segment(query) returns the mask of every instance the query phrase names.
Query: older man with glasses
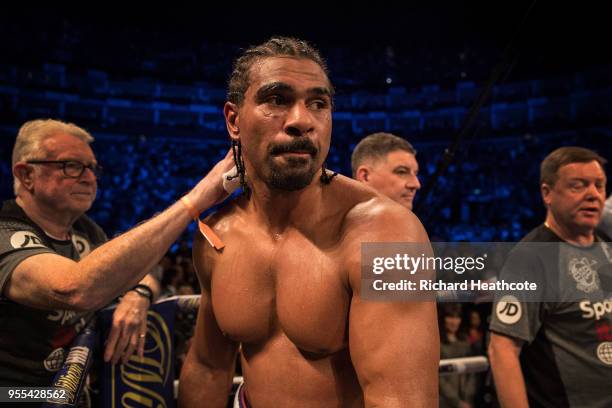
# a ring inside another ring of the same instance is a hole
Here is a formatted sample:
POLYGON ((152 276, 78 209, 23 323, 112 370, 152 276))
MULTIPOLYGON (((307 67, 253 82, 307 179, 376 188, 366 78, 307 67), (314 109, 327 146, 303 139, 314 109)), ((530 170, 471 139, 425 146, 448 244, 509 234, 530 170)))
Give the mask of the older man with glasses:
POLYGON ((62 170, 65 176, 73 178, 80 178, 86 168, 87 169, 91 170, 98 179, 102 173, 102 167, 96 163, 85 164, 78 161, 70 160, 29 160, 25 163, 30 164, 52 164, 61 165, 62 170))
POLYGON ((86 131, 76 125, 54 120, 34 120, 23 125, 19 131, 12 155, 15 200, 4 201, 0 214, 0 328, 0 386, 47 386, 64 361, 66 349, 96 311, 122 294, 122 298, 113 316, 113 324, 104 352, 105 361, 125 363, 135 351, 142 357, 145 340, 147 311, 159 288, 156 279, 147 274, 189 223, 193 215, 213 205, 225 196, 221 183, 221 174, 231 168, 232 162, 229 156, 214 168, 209 175, 184 197, 184 204, 176 203, 152 219, 110 241, 100 227, 86 215, 96 196, 97 178, 101 171, 90 145, 94 138, 86 131))

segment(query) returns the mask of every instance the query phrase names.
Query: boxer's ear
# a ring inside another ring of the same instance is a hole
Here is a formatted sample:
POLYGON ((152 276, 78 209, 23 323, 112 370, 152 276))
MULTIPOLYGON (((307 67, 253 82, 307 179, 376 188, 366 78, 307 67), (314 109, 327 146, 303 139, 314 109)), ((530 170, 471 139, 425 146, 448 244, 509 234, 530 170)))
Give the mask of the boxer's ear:
POLYGON ((226 102, 224 106, 224 114, 226 122, 226 126, 230 137, 233 140, 239 140, 239 110, 237 105, 231 102, 226 102))

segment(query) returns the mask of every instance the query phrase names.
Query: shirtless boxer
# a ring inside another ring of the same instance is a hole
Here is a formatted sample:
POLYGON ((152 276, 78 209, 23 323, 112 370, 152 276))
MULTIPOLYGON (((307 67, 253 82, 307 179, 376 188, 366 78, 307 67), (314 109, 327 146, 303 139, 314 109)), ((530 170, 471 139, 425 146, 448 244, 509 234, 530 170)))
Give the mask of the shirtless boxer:
POLYGON ((360 299, 361 242, 428 242, 428 237, 417 217, 398 204, 379 195, 356 181, 321 170, 330 147, 333 89, 319 54, 303 41, 280 37, 248 50, 235 62, 224 112, 231 140, 240 146, 239 165, 243 160, 249 192, 206 220, 227 246, 218 252, 199 237, 194 241, 194 262, 203 289, 194 341, 181 373, 179 403, 183 407, 207 406, 222 407, 226 404, 239 346, 245 383, 239 395, 252 407, 437 407, 439 345, 435 306, 432 302, 371 302, 360 299))

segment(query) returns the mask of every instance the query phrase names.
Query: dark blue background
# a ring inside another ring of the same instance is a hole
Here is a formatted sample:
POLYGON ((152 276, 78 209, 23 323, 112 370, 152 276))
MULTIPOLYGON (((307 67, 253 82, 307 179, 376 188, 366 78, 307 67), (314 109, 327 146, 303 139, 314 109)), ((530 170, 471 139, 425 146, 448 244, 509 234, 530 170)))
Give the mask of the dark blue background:
POLYGON ((314 42, 327 58, 337 93, 332 147, 328 167, 350 176, 350 153, 360 138, 374 131, 389 131, 407 138, 417 147, 423 186, 429 182, 445 150, 463 128, 468 113, 496 68, 501 73, 472 127, 468 128, 451 164, 417 212, 434 240, 516 240, 544 219, 538 188, 539 163, 546 154, 563 144, 590 147, 611 159, 612 109, 612 61, 603 10, 537 2, 528 13, 531 2, 495 2, 491 5, 456 2, 442 2, 404 9, 382 5, 325 9, 318 3, 259 9, 238 7, 229 11, 201 10, 185 6, 148 10, 105 9, 85 11, 50 8, 8 11, 0 17, 0 193, 3 200, 12 196, 10 153, 18 127, 27 120, 46 116, 72 121, 88 129, 97 138, 93 148, 105 170, 92 215, 111 236, 158 212, 189 189, 229 147, 222 112, 227 79, 232 61, 243 47, 261 42, 273 34, 294 35, 314 42), (504 51, 513 38, 511 50, 504 51))

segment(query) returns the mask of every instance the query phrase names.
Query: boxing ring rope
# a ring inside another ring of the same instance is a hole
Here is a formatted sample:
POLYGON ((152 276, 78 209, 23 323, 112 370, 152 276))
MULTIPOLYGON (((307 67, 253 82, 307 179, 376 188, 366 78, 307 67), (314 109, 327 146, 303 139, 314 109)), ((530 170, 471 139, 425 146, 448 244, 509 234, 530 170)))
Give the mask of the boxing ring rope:
POLYGON ((439 367, 439 376, 447 376, 463 374, 468 374, 486 372, 489 368, 489 363, 486 356, 474 356, 470 357, 466 357, 440 360, 439 367))
MULTIPOLYGON (((69 401, 55 401, 49 400, 41 406, 46 408, 53 407, 76 407, 84 388, 88 374, 92 364, 95 339, 98 333, 98 329, 94 320, 76 337, 67 355, 66 361, 55 377, 51 386, 65 388, 69 384, 69 401), (66 381, 69 372, 76 375, 71 376, 71 381, 66 381)), ((473 356, 460 358, 442 359, 439 364, 439 376, 446 376, 486 372, 489 368, 488 358, 484 356, 473 356)), ((176 307, 176 312, 190 313, 196 311, 199 306, 199 295, 191 295, 187 296, 176 296, 160 300, 155 304, 174 303, 176 307)), ((173 383, 173 392, 175 399, 178 394, 179 379, 175 379, 173 383)), ((234 376, 233 384, 236 388, 244 379, 240 376, 234 376)), ((113 310, 115 305, 105 309, 105 311, 113 310)))

